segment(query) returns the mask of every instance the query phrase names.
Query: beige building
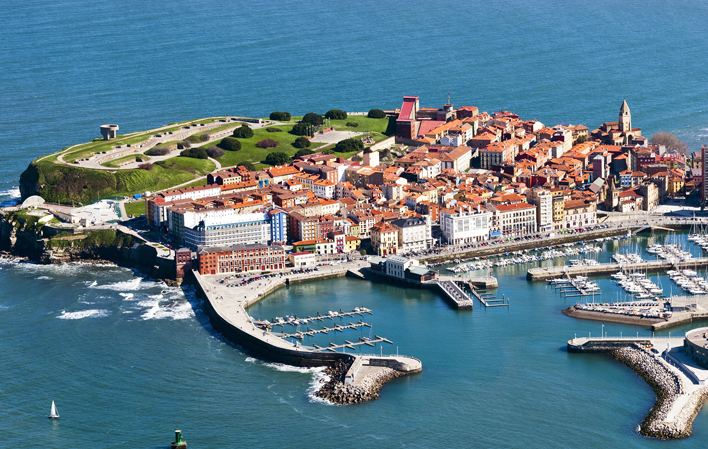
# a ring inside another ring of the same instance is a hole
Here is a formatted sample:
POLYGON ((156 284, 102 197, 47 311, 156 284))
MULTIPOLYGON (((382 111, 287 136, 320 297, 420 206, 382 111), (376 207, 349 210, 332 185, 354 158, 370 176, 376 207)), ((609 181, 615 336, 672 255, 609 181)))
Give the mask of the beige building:
POLYGON ((379 222, 371 228, 371 243, 374 250, 381 256, 396 254, 398 250, 398 229, 386 222, 379 222))

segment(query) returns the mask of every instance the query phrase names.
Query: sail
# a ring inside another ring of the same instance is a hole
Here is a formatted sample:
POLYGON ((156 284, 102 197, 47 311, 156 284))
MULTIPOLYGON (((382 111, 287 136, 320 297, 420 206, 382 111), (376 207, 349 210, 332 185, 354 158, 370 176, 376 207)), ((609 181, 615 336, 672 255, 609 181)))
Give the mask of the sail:
POLYGON ((59 416, 57 412, 57 411, 54 400, 52 402, 50 414, 50 418, 58 418, 59 416))

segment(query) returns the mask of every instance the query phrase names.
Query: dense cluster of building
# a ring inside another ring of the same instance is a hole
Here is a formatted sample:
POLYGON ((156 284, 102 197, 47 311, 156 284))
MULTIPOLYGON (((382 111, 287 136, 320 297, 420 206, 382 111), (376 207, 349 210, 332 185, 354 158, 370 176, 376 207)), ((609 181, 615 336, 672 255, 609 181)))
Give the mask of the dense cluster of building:
POLYGON ((681 194, 701 181, 702 170, 687 171, 687 157, 649 144, 639 128, 633 128, 628 104, 623 101, 617 122, 607 122, 592 132, 585 126, 562 123, 550 128, 535 120, 523 120, 511 112, 480 113, 476 107, 419 108, 419 97, 405 96, 400 110, 388 111, 396 122, 396 145, 384 151, 388 164, 380 164, 379 152, 367 150, 356 160, 347 160, 332 154, 315 153, 297 158, 290 164, 252 171, 241 166, 208 175, 207 185, 161 193, 147 199, 146 215, 150 224, 171 234, 181 244, 198 253, 207 274, 283 269, 287 259, 281 245, 291 245, 298 260, 311 259, 308 255, 336 255, 366 249, 368 253, 384 256, 421 252, 442 244, 464 245, 496 239, 515 238, 595 226, 597 208, 625 212, 652 209, 668 196, 681 194))

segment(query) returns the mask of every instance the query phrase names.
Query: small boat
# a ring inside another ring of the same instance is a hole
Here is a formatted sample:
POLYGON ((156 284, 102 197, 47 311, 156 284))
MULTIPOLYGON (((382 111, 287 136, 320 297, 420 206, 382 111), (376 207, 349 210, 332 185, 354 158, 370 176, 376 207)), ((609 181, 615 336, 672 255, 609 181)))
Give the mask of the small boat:
POLYGON ((49 418, 52 419, 59 419, 59 415, 55 405, 55 403, 56 402, 52 401, 50 413, 49 418))

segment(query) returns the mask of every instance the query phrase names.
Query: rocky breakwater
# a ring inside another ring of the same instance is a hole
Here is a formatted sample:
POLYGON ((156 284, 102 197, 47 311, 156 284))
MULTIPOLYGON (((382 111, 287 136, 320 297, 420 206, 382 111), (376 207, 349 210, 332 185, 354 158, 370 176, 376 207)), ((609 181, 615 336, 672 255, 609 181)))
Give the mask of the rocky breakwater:
POLYGON ((360 381, 357 386, 345 382, 345 376, 355 359, 349 361, 340 360, 335 365, 328 367, 325 372, 329 378, 322 380, 323 384, 316 394, 319 397, 339 405, 356 404, 378 399, 379 397, 379 392, 385 383, 396 378, 408 374, 388 367, 379 367, 374 371, 365 375, 360 381))
POLYGON ((678 439, 688 437, 692 431, 692 422, 708 395, 705 388, 698 389, 688 385, 691 391, 687 391, 684 379, 672 370, 664 360, 652 354, 646 349, 637 345, 612 350, 611 355, 631 368, 653 387, 657 397, 657 402, 648 415, 639 427, 639 433, 648 437, 664 439, 678 439))

